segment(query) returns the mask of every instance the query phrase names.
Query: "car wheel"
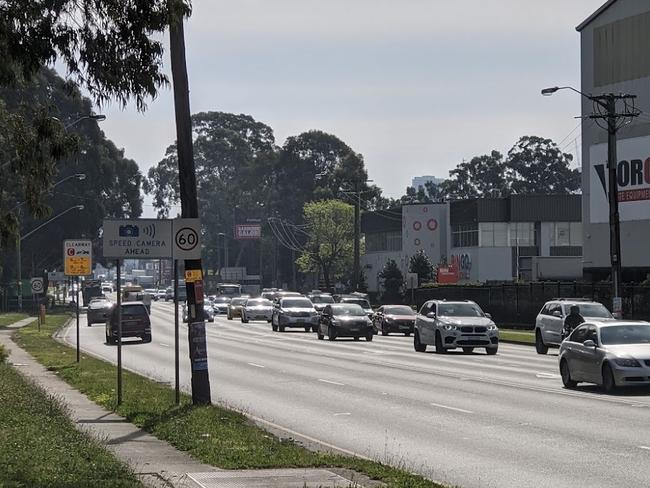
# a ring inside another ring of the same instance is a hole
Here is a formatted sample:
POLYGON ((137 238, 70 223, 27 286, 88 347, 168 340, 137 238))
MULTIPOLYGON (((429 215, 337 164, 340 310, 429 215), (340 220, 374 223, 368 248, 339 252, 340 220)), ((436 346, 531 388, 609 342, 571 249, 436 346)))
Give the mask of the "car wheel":
POLYGON ((307 327, 304 327, 305 332, 309 332, 311 331, 311 327, 309 326, 305 326, 307 327))
POLYGON ((420 340, 419 333, 416 331, 414 335, 414 348, 416 352, 426 352, 427 345, 426 344, 422 344, 420 340))
POLYGON ((278 328, 279 332, 285 332, 285 326, 281 325, 279 325, 278 328))
POLYGON ((577 381, 571 379, 569 367, 567 361, 563 359, 560 364, 560 372, 562 380, 564 387, 568 389, 574 389, 577 385, 577 381))
POLYGON ((244 315, 242 314, 241 318, 241 322, 244 323, 249 323, 249 322, 248 318, 244 315))
POLYGON ((496 347, 490 348, 486 348, 486 351, 487 355, 496 355, 498 351, 498 346, 496 347))
POLYGON ((407 332, 404 334, 406 338, 407 337, 408 337, 412 334, 409 332, 407 332))
POLYGON ((602 375, 603 379, 602 384, 603 388, 606 393, 611 393, 615 391, 616 387, 615 379, 610 365, 606 363, 602 369, 602 375))
POLYGON ((275 332, 279 331, 278 330, 277 324, 276 326, 273 322, 272 324, 272 330, 275 332))
POLYGON ((385 328, 384 324, 382 324, 381 328, 381 332, 382 336, 388 336, 389 334, 389 333, 385 328))
POLYGON ((92 326, 92 322, 88 321, 87 324, 88 327, 91 327, 92 326))
POLYGON ((110 344, 109 345, 113 344, 113 340, 111 336, 109 334, 105 334, 106 342, 106 344, 110 344))
POLYGON ((358 341, 360 340, 360 336, 354 336, 354 341, 358 341))
POLYGON ((311 330, 315 333, 318 332, 318 326, 313 326, 311 330))
POLYGON ((441 335, 439 331, 436 331, 435 342, 435 350, 437 354, 445 354, 445 350, 442 343, 442 339, 441 335))
POLYGON ((142 342, 145 343, 150 343, 152 340, 151 334, 147 334, 142 337, 142 342))
POLYGON ((536 337, 535 342, 536 352, 539 354, 547 354, 548 350, 548 346, 544 344, 541 332, 538 329, 536 332, 536 337))
POLYGON ((230 312, 227 316, 227 320, 232 320, 232 315, 231 317, 230 312))
POLYGON ((366 341, 371 342, 373 339, 374 334, 371 332, 366 335, 366 341))
POLYGON ((335 329, 333 326, 329 326, 328 329, 328 340, 333 341, 335 340, 337 336, 336 333, 335 329))
POLYGON ((463 347, 462 349, 464 354, 469 354, 473 353, 474 349, 473 347, 463 347))
POLYGON ((320 333, 320 330, 319 332, 318 330, 317 335, 318 340, 324 340, 324 335, 320 333))

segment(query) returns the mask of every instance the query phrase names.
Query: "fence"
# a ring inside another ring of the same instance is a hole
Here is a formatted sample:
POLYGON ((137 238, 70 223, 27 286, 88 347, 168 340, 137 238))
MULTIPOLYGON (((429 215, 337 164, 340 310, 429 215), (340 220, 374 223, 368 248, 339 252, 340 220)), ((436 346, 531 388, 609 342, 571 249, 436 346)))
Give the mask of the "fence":
MULTIPOLYGON (((428 300, 435 299, 460 300, 468 299, 477 302, 484 311, 491 313, 497 324, 533 327, 537 315, 546 301, 556 298, 587 298, 601 303, 611 310, 612 302, 611 283, 556 282, 532 282, 530 283, 475 286, 453 285, 419 289, 415 291, 415 301, 418 307, 428 300)), ((650 286, 634 284, 628 284, 622 286, 623 312, 626 319, 650 320, 650 286)))

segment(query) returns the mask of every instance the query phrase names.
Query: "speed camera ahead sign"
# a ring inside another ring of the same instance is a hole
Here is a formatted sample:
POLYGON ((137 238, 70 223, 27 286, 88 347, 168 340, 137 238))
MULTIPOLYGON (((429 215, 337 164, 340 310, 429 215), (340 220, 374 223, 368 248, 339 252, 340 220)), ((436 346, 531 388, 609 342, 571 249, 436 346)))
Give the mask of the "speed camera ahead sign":
POLYGON ((92 274, 92 242, 89 240, 66 240, 64 243, 64 274, 67 276, 88 276, 92 274))

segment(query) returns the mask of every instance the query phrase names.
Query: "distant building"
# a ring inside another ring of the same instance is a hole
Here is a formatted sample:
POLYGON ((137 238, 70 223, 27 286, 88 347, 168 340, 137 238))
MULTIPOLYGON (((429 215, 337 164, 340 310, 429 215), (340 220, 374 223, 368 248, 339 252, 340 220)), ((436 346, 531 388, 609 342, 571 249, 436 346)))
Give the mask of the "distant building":
MULTIPOLYGON (((642 0, 609 0, 592 15, 577 27, 581 41, 581 92, 596 95, 611 93, 636 95, 635 106, 646 112, 650 106, 650 66, 648 54, 650 50, 650 2, 642 0)), ((650 124, 647 115, 643 114, 618 131, 617 160, 622 272, 624 281, 642 281, 650 271, 650 257, 645 246, 650 242, 650 124)), ((583 199, 582 208, 584 243, 584 268, 586 277, 596 280, 607 279, 611 272, 608 198, 607 187, 607 131, 592 122, 582 124, 582 181, 583 199)), ((590 100, 582 98, 582 117, 588 117, 595 107, 590 100)), ((578 95, 566 93, 562 97, 573 97, 578 95)), ((619 111, 624 107, 620 101, 619 111)))
POLYGON ((419 177, 414 177, 412 180, 412 184, 411 186, 417 190, 421 187, 426 190, 426 185, 429 181, 436 185, 443 183, 444 179, 433 176, 421 176, 419 177))

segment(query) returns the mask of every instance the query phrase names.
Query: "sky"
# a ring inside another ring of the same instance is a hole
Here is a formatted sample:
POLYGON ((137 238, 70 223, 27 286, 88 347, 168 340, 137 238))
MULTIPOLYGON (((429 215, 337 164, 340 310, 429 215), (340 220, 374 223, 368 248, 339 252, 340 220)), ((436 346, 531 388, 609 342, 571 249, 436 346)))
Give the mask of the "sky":
MULTIPOLYGON (((279 145, 289 136, 316 128, 336 135, 364 157, 369 176, 390 197, 400 197, 415 176, 430 175, 445 177, 459 162, 496 149, 505 154, 523 134, 551 138, 579 161, 578 97, 567 90, 549 98, 539 95, 545 86, 566 85, 579 86, 579 35, 574 28, 598 8, 605 0, 326 0, 193 0, 193 14, 185 26, 191 112, 220 111, 247 114, 272 127, 279 145)), ((127 156, 137 161, 144 174, 163 157, 165 149, 176 139, 171 88, 164 88, 143 114, 131 106, 108 105, 100 110, 108 116, 101 128, 127 156)), ((150 198, 145 198, 144 216, 155 216, 150 198)), ((169 72, 168 51, 164 71, 169 72)))

